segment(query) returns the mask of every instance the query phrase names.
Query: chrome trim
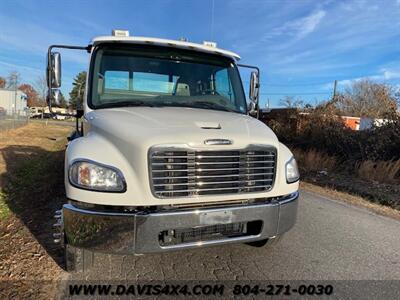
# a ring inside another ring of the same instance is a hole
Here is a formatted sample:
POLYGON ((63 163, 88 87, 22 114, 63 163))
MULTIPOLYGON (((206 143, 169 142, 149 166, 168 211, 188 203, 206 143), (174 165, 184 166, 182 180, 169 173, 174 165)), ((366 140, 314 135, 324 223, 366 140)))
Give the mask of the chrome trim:
POLYGON ((162 252, 181 249, 194 248, 202 246, 254 241, 274 237, 287 231, 295 225, 299 192, 283 197, 279 197, 280 201, 270 199, 265 203, 240 206, 168 211, 163 211, 148 213, 144 211, 133 213, 116 213, 98 212, 80 209, 70 204, 63 205, 64 224, 66 241, 73 246, 106 253, 129 254, 140 254, 162 252), (209 240, 165 246, 160 246, 159 233, 168 229, 191 228, 202 226, 240 222, 249 222, 251 221, 262 221, 263 225, 259 234, 213 240, 209 240), (229 215, 229 218, 220 218, 225 214, 229 215))
POLYGON ((267 192, 273 189, 276 177, 277 151, 275 147, 270 145, 251 144, 244 148, 223 149, 214 147, 199 148, 195 148, 185 144, 164 144, 151 147, 148 152, 148 162, 149 182, 151 191, 154 197, 159 198, 169 198, 196 197, 233 194, 253 194, 267 192), (183 162, 157 162, 156 159, 187 159, 183 162), (160 191, 155 188, 166 187, 180 186, 184 187, 186 185, 188 187, 181 190, 177 189, 168 190, 164 189, 160 191), (217 161, 213 162, 207 161, 195 161, 201 159, 219 159, 217 158, 226 159, 232 158, 232 161, 217 161), (241 153, 248 151, 265 151, 273 153, 252 154, 241 153), (170 176, 157 176, 156 173, 165 173, 170 172, 180 173, 170 176), (166 169, 155 169, 167 165, 173 166, 177 168, 170 171, 166 169), (159 180, 168 180, 169 179, 180 182, 164 183, 159 180), (164 155, 167 151, 174 152, 185 152, 169 155, 164 155), (215 171, 221 171, 219 175, 206 174, 215 171), (236 178, 236 180, 221 180, 217 180, 220 178, 236 178), (201 154, 205 152, 215 152, 215 154, 206 155, 201 154), (229 155, 223 153, 224 152, 240 152, 229 155), (213 184, 221 186, 205 188, 205 187, 213 184), (198 181, 203 178, 209 178, 209 181, 198 181), (211 182, 213 177, 219 182, 211 182), (224 193, 217 193, 217 191, 227 191, 224 193), (257 173, 250 173, 255 170, 259 170, 257 173), (245 182, 254 184, 243 185, 245 182), (257 182, 264 182, 264 184, 257 184, 257 182), (162 152, 158 156, 156 152, 162 152), (223 168, 217 168, 220 164, 223 168), (181 170, 178 168, 187 166, 181 170), (259 178, 253 176, 263 176, 259 178), (222 151, 221 155, 217 154, 222 151), (224 168, 223 165, 229 166, 224 168), (256 160, 248 160, 250 158, 256 160))
POLYGON ((232 145, 233 143, 233 141, 228 139, 208 139, 204 141, 204 144, 207 145, 232 145))
POLYGON ((279 200, 280 205, 279 218, 277 233, 277 235, 281 235, 289 230, 295 225, 297 218, 298 204, 298 200, 294 201, 293 199, 298 199, 299 195, 299 192, 296 192, 284 199, 280 201, 279 200))
POLYGON ((54 216, 56 223, 53 224, 53 242, 56 244, 58 244, 63 247, 64 245, 64 234, 63 219, 63 215, 62 210, 56 210, 54 216))

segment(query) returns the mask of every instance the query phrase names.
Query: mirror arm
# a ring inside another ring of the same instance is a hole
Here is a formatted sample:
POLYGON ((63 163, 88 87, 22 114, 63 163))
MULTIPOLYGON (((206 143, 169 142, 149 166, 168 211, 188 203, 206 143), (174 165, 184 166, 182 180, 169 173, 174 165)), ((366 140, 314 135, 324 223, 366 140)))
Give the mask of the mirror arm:
MULTIPOLYGON (((238 67, 248 68, 253 69, 255 69, 258 75, 259 82, 258 83, 258 88, 260 88, 260 71, 259 67, 251 65, 243 64, 237 64, 238 67)), ((256 118, 259 119, 259 92, 257 95, 257 103, 255 107, 256 118)))
MULTIPOLYGON (((259 89, 260 87, 260 71, 259 67, 250 65, 242 64, 237 64, 238 67, 240 67, 254 69, 257 71, 259 81, 258 86, 259 89)), ((257 96, 257 100, 259 100, 259 93, 257 96)), ((258 103, 257 105, 257 110, 258 108, 258 103)))
MULTIPOLYGON (((67 49, 80 50, 85 50, 88 52, 90 52, 92 47, 92 45, 85 46, 81 46, 63 45, 50 45, 48 49, 47 55, 47 59, 48 63, 51 62, 51 58, 52 50, 55 48, 67 49)), ((51 69, 48 68, 49 66, 48 64, 47 68, 47 74, 50 82, 47 83, 49 88, 51 89, 51 69)))
POLYGON ((241 67, 255 69, 257 72, 259 76, 260 74, 260 69, 256 66, 249 65, 243 64, 237 64, 238 67, 241 67))
MULTIPOLYGON (((53 88, 51 85, 51 68, 49 68, 49 64, 51 61, 52 50, 55 48, 67 49, 78 50, 86 50, 89 54, 93 45, 83 46, 62 45, 52 45, 48 47, 47 57, 47 61, 48 63, 46 73, 47 71, 47 76, 48 80, 47 84, 48 86, 49 92, 47 97, 52 97, 51 91, 53 88)), ((54 116, 55 115, 57 115, 71 117, 77 117, 77 115, 75 114, 71 114, 57 113, 53 111, 51 103, 51 98, 47 100, 50 113, 54 116)))

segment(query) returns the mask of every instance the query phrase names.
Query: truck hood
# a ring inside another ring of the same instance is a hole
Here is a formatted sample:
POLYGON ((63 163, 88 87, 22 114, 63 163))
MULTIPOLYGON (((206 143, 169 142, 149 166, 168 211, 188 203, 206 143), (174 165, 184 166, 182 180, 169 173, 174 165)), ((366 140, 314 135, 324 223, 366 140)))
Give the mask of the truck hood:
POLYGON ((278 146, 278 141, 274 133, 263 123, 249 116, 242 114, 206 109, 175 107, 129 107, 125 108, 101 109, 87 113, 86 117, 88 134, 96 133, 102 135, 114 143, 119 142, 127 143, 136 148, 147 148, 159 144, 185 144, 195 147, 204 147, 205 139, 228 139, 232 141, 232 145, 226 147, 242 148, 250 144, 266 144, 278 146))

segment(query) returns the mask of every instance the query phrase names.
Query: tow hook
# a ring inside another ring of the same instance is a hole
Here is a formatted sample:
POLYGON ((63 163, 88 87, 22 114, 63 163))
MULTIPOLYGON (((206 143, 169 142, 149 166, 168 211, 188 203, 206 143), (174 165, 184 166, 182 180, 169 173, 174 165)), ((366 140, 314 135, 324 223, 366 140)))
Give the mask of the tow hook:
POLYGON ((56 221, 57 222, 53 224, 53 240, 55 244, 60 244, 58 245, 64 246, 64 234, 63 219, 63 215, 62 210, 56 210, 55 213, 54 217, 56 221))

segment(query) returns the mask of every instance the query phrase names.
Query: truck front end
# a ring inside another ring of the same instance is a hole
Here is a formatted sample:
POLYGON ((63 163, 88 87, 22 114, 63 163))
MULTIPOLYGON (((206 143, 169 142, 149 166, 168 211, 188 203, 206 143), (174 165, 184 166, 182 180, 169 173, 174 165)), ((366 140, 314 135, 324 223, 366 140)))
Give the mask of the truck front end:
MULTIPOLYGON (((57 215, 60 230, 56 239, 67 246, 88 251, 127 254, 142 254, 230 243, 253 243, 270 241, 288 231, 295 223, 297 213, 299 176, 295 159, 287 147, 280 143, 273 132, 264 124, 250 115, 257 110, 258 90, 258 72, 252 73, 250 95, 252 105, 247 105, 237 65, 238 56, 209 44, 203 45, 177 41, 126 37, 103 37, 95 39, 86 49, 91 55, 84 99, 83 128, 67 146, 65 162, 65 185, 68 202, 57 215)), ((49 51, 49 78, 56 77, 57 61, 49 51)))

